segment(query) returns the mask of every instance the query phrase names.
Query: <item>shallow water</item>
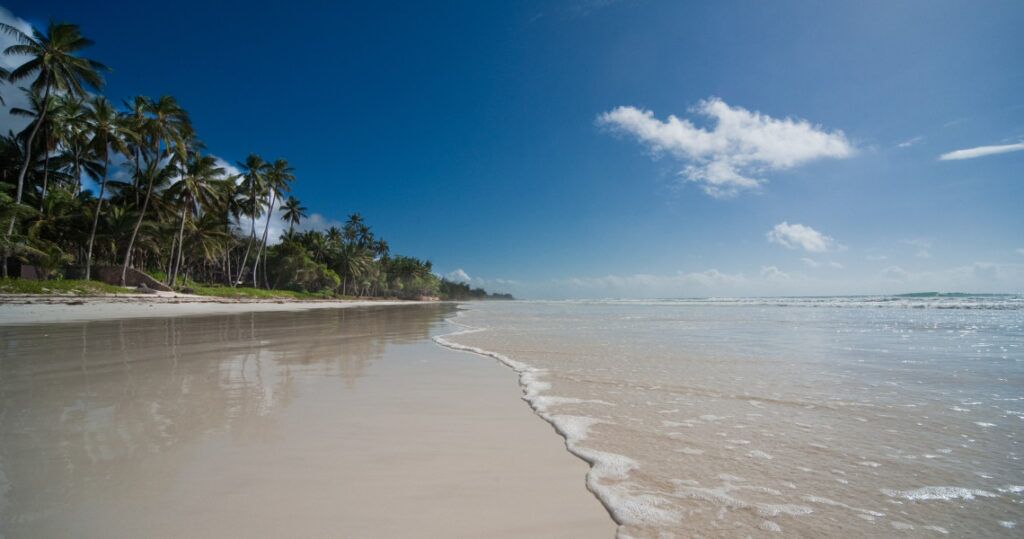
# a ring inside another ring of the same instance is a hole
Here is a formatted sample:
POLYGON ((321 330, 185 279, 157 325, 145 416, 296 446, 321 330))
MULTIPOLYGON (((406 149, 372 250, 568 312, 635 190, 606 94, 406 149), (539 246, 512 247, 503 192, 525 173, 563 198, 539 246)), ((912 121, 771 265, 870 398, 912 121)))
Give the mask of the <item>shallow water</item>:
POLYGON ((1020 442, 1024 424, 1024 303, 1019 296, 950 298, 841 298, 627 302, 525 302, 473 304, 455 319, 459 332, 441 339, 445 344, 492 354, 520 372, 528 402, 566 436, 569 449, 594 465, 586 481, 620 523, 619 536, 736 537, 780 533, 789 536, 1018 536, 1024 524, 1024 481, 1020 442))

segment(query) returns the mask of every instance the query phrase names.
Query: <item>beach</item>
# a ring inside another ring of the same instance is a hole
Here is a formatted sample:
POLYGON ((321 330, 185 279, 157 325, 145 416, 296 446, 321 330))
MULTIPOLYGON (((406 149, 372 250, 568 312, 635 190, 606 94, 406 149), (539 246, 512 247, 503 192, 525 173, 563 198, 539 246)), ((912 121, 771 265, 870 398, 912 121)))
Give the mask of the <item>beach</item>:
POLYGON ((0 536, 140 537, 304 536, 309 537, 612 537, 616 525, 585 485, 586 463, 565 451, 564 441, 522 401, 515 374, 495 360, 439 347, 430 338, 459 329, 444 322, 456 312, 454 304, 366 305, 191 303, 96 300, 77 305, 4 303, 0 313, 0 536))

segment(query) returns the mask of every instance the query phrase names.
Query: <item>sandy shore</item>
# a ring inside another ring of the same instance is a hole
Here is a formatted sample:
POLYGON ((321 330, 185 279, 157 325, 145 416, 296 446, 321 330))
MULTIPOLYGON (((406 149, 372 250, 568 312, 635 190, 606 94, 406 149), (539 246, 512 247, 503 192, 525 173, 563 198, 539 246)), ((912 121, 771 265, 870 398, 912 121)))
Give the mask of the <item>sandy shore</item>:
POLYGON ((387 305, 418 304, 423 302, 391 300, 340 300, 300 301, 285 299, 236 299, 163 292, 151 295, 135 294, 124 294, 105 296, 16 295, 0 293, 0 325, 45 323, 50 322, 90 321, 129 318, 179 316, 254 312, 293 311, 327 308, 331 309, 387 305))
POLYGON ((522 402, 514 374, 487 358, 445 350, 429 341, 456 308, 449 304, 306 310, 320 305, 148 304, 97 302, 74 305, 6 305, 0 326, 0 528, 7 536, 148 537, 300 536, 311 537, 611 537, 615 523, 583 485, 587 466, 566 452, 562 440, 522 402), (243 314, 105 320, 56 324, 26 323, 49 315, 64 320, 132 313, 195 314, 221 308, 246 310, 243 314))

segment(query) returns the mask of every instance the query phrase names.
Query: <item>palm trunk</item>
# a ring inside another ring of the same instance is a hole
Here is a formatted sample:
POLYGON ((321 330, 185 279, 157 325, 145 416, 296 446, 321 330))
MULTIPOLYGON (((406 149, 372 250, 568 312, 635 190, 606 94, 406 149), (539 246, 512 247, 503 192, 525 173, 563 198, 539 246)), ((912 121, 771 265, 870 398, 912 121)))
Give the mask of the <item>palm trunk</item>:
MULTIPOLYGON (((31 149, 34 139, 46 116, 48 99, 50 93, 49 74, 47 70, 44 75, 44 83, 45 89, 42 102, 43 106, 38 118, 30 133, 25 145, 25 154, 23 162, 18 175, 15 205, 20 204, 22 199, 24 187, 24 183, 31 160, 31 149)), ((15 213, 11 218, 6 234, 6 238, 10 238, 13 233, 17 217, 15 213)), ((6 252, 4 258, 4 266, 6 269, 6 252)))
POLYGON ((262 238, 261 246, 258 250, 253 270, 253 277, 254 287, 259 288, 257 277, 257 268, 259 264, 261 254, 265 251, 269 229, 269 225, 273 212, 274 206, 276 202, 277 193, 275 189, 272 195, 272 199, 268 211, 268 216, 262 238))
MULTIPOLYGON (((256 236, 255 230, 256 212, 256 183, 253 179, 252 187, 253 212, 251 216, 251 233, 249 241, 238 272, 238 278, 234 281, 239 282, 241 281, 245 271, 245 266, 248 259, 249 253, 256 236)), ((232 285, 234 288, 235 284, 233 281, 232 285)))
POLYGON ((131 257, 131 253, 139 230, 144 219, 145 215, 153 188, 155 182, 151 178, 139 217, 136 223, 127 248, 120 278, 120 285, 125 287, 126 275, 127 270, 131 257))
POLYGON ((75 183, 75 193, 76 197, 80 192, 81 184, 81 169, 79 151, 78 147, 76 144, 74 152, 75 183))
MULTIPOLYGON (((177 261, 172 261, 173 267, 173 272, 171 273, 170 286, 175 287, 177 275, 180 270, 181 263, 183 258, 183 234, 188 205, 183 206, 177 242, 178 246, 177 261)), ((172 249, 172 259, 174 254, 172 249)))
POLYGON ((107 178, 107 174, 109 163, 109 150, 105 149, 104 156, 104 165, 101 186, 97 200, 97 204, 89 240, 88 244, 86 257, 85 280, 89 280, 91 273, 91 266, 94 241, 100 215, 107 178))
POLYGON ((49 127, 47 127, 44 133, 44 152, 45 150, 44 164, 42 188, 42 191, 40 196, 39 211, 42 212, 48 184, 48 175, 50 155, 49 142, 50 137, 49 134, 49 127))
MULTIPOLYGON (((15 204, 15 208, 20 205, 23 195, 24 181, 31 162, 31 145, 41 125, 45 119, 47 109, 46 105, 50 93, 49 74, 47 70, 44 75, 44 84, 45 88, 43 102, 43 108, 25 144, 25 156, 18 177, 15 204)), ((8 274, 7 264, 9 252, 5 247, 2 257, 0 257, 0 266, 2 266, 2 275, 7 278, 8 274)), ((17 219, 16 211, 11 218, 4 238, 9 240, 13 233, 17 219)))

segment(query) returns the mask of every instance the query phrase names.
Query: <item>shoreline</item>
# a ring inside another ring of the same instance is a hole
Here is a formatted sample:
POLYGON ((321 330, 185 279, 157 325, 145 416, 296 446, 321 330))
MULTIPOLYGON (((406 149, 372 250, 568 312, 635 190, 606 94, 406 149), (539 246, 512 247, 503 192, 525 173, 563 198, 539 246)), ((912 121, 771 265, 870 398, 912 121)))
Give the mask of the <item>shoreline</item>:
MULTIPOLYGON (((513 359, 505 354, 473 346, 461 344, 450 339, 463 335, 485 332, 487 328, 470 326, 450 318, 445 321, 461 330, 433 337, 434 342, 444 348, 490 359, 515 373, 522 400, 527 403, 532 414, 549 425, 562 439, 566 452, 586 464, 585 488, 602 506, 619 531, 623 525, 630 523, 631 519, 628 514, 631 507, 615 506, 616 495, 609 486, 600 481, 607 478, 624 479, 636 463, 624 456, 589 449, 582 446, 581 442, 586 439, 589 426, 601 421, 588 418, 553 413, 550 409, 552 405, 583 401, 544 393, 550 389, 550 384, 541 380, 547 371, 513 359)), ((463 315, 461 311, 456 313, 456 317, 463 315)))
POLYGON ((66 295, 0 294, 0 325, 98 321, 131 318, 169 317, 256 312, 287 311, 402 305, 430 305, 444 302, 401 300, 381 300, 377 299, 361 300, 299 300, 288 298, 229 298, 183 294, 173 293, 101 295, 78 296, 66 295))

